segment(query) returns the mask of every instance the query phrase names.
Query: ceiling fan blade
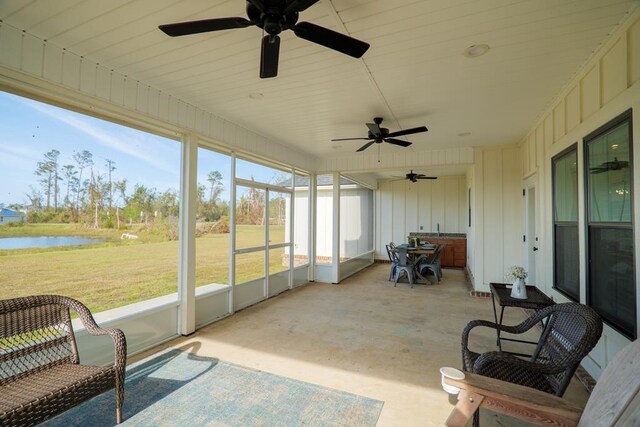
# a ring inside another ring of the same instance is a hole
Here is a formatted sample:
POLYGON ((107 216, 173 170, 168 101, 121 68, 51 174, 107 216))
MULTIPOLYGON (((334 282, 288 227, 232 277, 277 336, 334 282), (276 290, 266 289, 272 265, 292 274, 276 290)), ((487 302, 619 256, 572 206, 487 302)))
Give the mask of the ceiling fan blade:
POLYGON ((254 25, 254 23, 242 17, 231 17, 229 18, 222 18, 193 21, 168 24, 160 25, 158 28, 166 34, 172 37, 215 31, 239 28, 243 28, 254 25))
POLYGON ((381 136, 381 130, 378 124, 376 123, 366 123, 366 125, 371 133, 376 136, 381 136))
POLYGON ((358 140, 369 140, 372 138, 342 138, 340 139, 333 139, 330 141, 341 141, 358 140))
POLYGON ((430 176, 418 175, 420 176, 416 176, 415 179, 425 179, 434 180, 438 178, 436 177, 430 176))
POLYGON ((262 45, 260 65, 260 78, 269 78, 276 77, 278 72, 279 49, 280 45, 280 37, 276 35, 272 36, 268 35, 263 37, 262 41, 262 45))
POLYGON ((337 51, 356 58, 360 58, 368 49, 370 45, 366 43, 351 37, 320 26, 307 22, 301 22, 291 28, 298 37, 337 51))
POLYGON ((320 0, 294 0, 283 10, 283 16, 291 12, 300 12, 305 10, 313 5, 320 0))
POLYGON ((361 147, 357 150, 356 151, 356 152, 360 152, 365 150, 366 149, 374 143, 376 142, 374 140, 367 143, 361 147))
POLYGON ((389 133, 388 135, 389 137, 393 137, 407 135, 411 134, 425 132, 429 130, 424 126, 420 126, 420 127, 413 128, 389 133))
POLYGON ((392 144, 397 145, 404 147, 408 147, 408 146, 412 145, 412 143, 408 141, 400 140, 392 138, 385 138, 384 141, 392 144))
POLYGON ((592 167, 594 168, 590 168, 589 172, 592 174, 598 174, 606 172, 610 169, 602 167, 592 167))

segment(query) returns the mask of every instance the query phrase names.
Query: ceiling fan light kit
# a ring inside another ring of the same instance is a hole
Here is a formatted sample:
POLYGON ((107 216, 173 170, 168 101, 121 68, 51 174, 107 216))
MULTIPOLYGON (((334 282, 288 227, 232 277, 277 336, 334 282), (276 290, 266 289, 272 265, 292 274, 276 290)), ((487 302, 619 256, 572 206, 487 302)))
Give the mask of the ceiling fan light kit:
POLYGON ((200 33, 258 26, 267 34, 262 37, 260 67, 260 78, 269 78, 277 76, 278 70, 280 43, 279 34, 285 30, 292 30, 296 36, 314 43, 359 59, 369 48, 369 44, 351 37, 308 22, 298 22, 299 14, 320 0, 247 0, 246 11, 248 19, 240 17, 217 18, 160 25, 159 29, 171 37, 175 37, 200 33))

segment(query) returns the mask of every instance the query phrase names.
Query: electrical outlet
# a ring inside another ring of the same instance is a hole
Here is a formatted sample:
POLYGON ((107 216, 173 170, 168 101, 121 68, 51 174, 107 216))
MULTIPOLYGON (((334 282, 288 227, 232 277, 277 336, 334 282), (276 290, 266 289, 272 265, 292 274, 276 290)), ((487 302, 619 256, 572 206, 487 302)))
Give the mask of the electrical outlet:
POLYGON ((421 230, 423 230, 423 226, 422 225, 418 228, 421 230))

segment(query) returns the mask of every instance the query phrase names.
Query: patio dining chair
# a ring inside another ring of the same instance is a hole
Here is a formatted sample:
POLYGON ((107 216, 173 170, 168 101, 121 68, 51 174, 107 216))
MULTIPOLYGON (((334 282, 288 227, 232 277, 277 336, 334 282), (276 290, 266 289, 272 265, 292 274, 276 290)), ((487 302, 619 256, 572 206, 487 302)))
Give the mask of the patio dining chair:
POLYGON ((398 264, 398 259, 397 254, 394 250, 396 245, 392 242, 388 243, 390 244, 385 245, 388 257, 391 265, 389 279, 387 280, 391 281, 395 276, 396 271, 398 264))
POLYGON ((423 262, 426 256, 422 255, 414 259, 409 255, 406 247, 398 246, 395 249, 394 253, 397 258, 398 262, 395 272, 394 281, 394 287, 396 286, 401 276, 406 275, 410 285, 413 289, 416 278, 416 273, 418 265, 423 262))
POLYGON ((440 282, 442 275, 441 262, 441 258, 445 245, 443 244, 439 244, 431 258, 426 258, 421 261, 418 267, 418 271, 419 271, 421 275, 425 276, 428 271, 432 271, 438 282, 440 282))
POLYGON ((407 248, 402 246, 395 246, 395 255, 398 261, 395 271, 394 278, 394 287, 397 286, 398 281, 403 274, 403 272, 406 276, 412 287, 415 280, 414 268, 413 264, 410 260, 408 253, 407 248))

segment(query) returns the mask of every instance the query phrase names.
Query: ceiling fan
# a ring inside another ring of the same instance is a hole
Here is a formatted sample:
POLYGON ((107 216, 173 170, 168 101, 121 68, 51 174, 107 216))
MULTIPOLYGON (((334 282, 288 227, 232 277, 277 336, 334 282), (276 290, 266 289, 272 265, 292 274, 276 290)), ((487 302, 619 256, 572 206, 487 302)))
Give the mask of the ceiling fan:
POLYGON ((351 37, 308 22, 298 22, 299 13, 305 10, 320 0, 247 0, 246 5, 246 12, 249 19, 234 17, 209 19, 160 25, 159 29, 168 35, 173 37, 215 31, 256 26, 263 29, 266 34, 262 39, 260 69, 260 78, 269 78, 277 76, 280 41, 279 34, 285 30, 293 30, 296 36, 356 58, 360 58, 369 48, 369 44, 351 37))
POLYGON ((598 166, 590 168, 589 172, 593 174, 597 174, 607 172, 613 170, 620 170, 629 167, 629 161, 619 161, 615 156, 613 161, 604 162, 598 166))
POLYGON ((379 127, 383 120, 383 117, 377 117, 373 119, 374 123, 365 123, 369 130, 368 134, 366 138, 351 138, 333 139, 330 141, 364 140, 370 140, 356 151, 359 152, 363 151, 374 143, 380 144, 380 143, 384 142, 405 147, 411 146, 412 142, 397 139, 394 137, 424 132, 429 130, 424 126, 393 132, 389 132, 389 129, 379 127))
POLYGON ((425 174, 414 173, 412 169, 409 174, 408 172, 404 177, 400 177, 396 180, 404 179, 408 180, 414 183, 418 181, 419 180, 426 179, 433 180, 437 179, 437 177, 424 175, 425 174))

